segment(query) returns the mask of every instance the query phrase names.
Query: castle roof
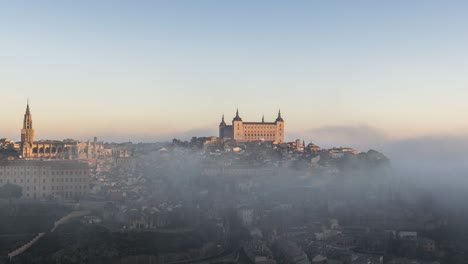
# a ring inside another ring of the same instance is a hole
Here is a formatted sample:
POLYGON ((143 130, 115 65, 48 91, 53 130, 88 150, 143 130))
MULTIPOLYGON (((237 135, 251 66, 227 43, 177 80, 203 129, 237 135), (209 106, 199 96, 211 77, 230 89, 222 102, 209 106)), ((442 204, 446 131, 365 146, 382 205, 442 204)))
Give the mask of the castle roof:
POLYGON ((236 111, 236 115, 233 119, 233 121, 242 121, 241 117, 240 119, 238 108, 236 111))
POLYGON ((277 120, 276 118, 276 122, 284 122, 284 121, 281 116, 281 112, 279 109, 277 120))
POLYGON ((222 120, 220 124, 220 126, 225 126, 226 124, 224 118, 224 113, 222 116, 222 120))

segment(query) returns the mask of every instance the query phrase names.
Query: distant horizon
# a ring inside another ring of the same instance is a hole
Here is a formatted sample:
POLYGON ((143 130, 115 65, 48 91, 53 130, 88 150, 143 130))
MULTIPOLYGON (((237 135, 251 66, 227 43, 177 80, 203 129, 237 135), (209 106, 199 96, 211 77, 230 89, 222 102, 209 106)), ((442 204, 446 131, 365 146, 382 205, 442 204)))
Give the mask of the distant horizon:
POLYGON ((0 136, 18 140, 26 99, 30 99, 37 138, 69 138, 86 139, 95 136, 117 141, 166 140, 175 137, 215 135, 222 113, 230 120, 238 107, 244 120, 274 119, 278 109, 282 108, 286 126, 286 141, 298 138, 323 144, 376 145, 380 142, 430 137, 468 137, 468 125, 466 121, 468 90, 468 54, 466 50, 468 43, 468 1, 450 1, 378 2, 367 0, 354 2, 338 1, 319 2, 298 0, 291 3, 272 1, 247 1, 225 2, 206 0, 191 2, 167 1, 81 1, 77 2, 33 1, 0 2, 0 85, 2 92, 0 136))
MULTIPOLYGON (((398 137, 392 137, 377 128, 363 124, 359 124, 346 126, 331 126, 314 127, 306 131, 296 131, 290 129, 287 115, 282 109, 282 115, 285 119, 285 127, 286 129, 285 138, 287 142, 292 142, 298 139, 314 143, 320 142, 320 138, 314 137, 314 135, 326 137, 326 147, 338 147, 355 145, 359 146, 363 144, 362 140, 369 140, 368 144, 373 144, 376 136, 380 140, 410 140, 416 138, 460 137, 467 136, 463 133, 446 133, 419 135, 413 135, 398 137), (333 145, 333 137, 336 137, 337 145, 333 145), (353 136, 358 142, 353 141, 353 136)), ((117 143, 128 142, 148 143, 161 142, 168 142, 175 138, 183 140, 189 140, 193 137, 201 137, 218 136, 218 128, 222 113, 218 119, 213 121, 213 127, 185 127, 185 129, 173 132, 166 132, 156 131, 152 134, 137 133, 129 134, 119 134, 118 131, 111 129, 109 134, 105 134, 100 131, 93 133, 87 127, 88 134, 79 134, 55 132, 50 132, 51 128, 47 127, 42 131, 44 125, 38 124, 34 109, 34 105, 30 105, 33 118, 33 126, 36 136, 36 140, 56 140, 73 139, 81 141, 92 140, 95 136, 101 139, 105 142, 113 142, 117 143)), ((8 138, 14 141, 20 141, 20 133, 23 116, 18 122, 18 128, 14 133, 6 134, 0 129, 0 138, 8 138)), ((253 115, 243 115, 241 110, 239 110, 242 118, 247 122, 252 122, 261 121, 262 116, 256 119, 249 119, 245 117, 253 115)), ((235 112, 231 115, 224 113, 225 119, 228 124, 235 115, 235 112)), ((265 122, 273 122, 276 117, 270 114, 269 118, 265 118, 265 122)), ((60 119, 53 127, 60 124, 60 119)), ((24 115, 26 104, 25 104, 22 115, 24 115)))
MULTIPOLYGON (((303 140, 307 143, 313 143, 324 149, 328 149, 336 147, 350 147, 365 152, 369 150, 376 150, 387 156, 398 169, 409 170, 428 171, 426 172, 445 170, 455 175, 466 169, 467 161, 463 151, 468 145, 468 135, 461 133, 433 134, 412 136, 396 138, 390 136, 377 128, 366 125, 343 125, 316 127, 305 131, 294 131, 289 128, 287 110, 282 108, 281 113, 285 121, 285 142, 293 142, 297 139, 303 140), (421 164, 425 164, 426 169, 420 169, 421 164)), ((135 134, 119 135, 109 135, 89 132, 86 137, 61 132, 57 132, 51 136, 41 131, 43 125, 38 125, 35 108, 31 105, 31 111, 35 133, 35 141, 44 140, 57 140, 72 139, 84 142, 88 140, 92 141, 95 136, 99 142, 112 143, 118 143, 131 142, 136 144, 141 143, 160 143, 171 142, 174 138, 188 141, 193 137, 218 136, 218 129, 221 116, 213 122, 213 127, 187 129, 183 131, 161 135, 152 134, 148 135, 135 134)), ((8 138, 16 142, 20 141, 20 128, 16 129, 14 135, 8 136, 3 133, 3 129, 0 128, 0 138, 8 138)), ((247 115, 243 115, 240 109, 240 115, 244 121, 254 121, 261 120, 261 116, 256 120, 249 120, 247 115)), ((20 119, 17 123, 21 126, 26 106, 25 104, 20 119)), ((230 119, 229 115, 225 115, 226 120, 230 119)), ((273 120, 273 117, 264 120, 266 121, 273 120)))
MULTIPOLYGON (((232 118, 236 115, 233 112, 232 117, 227 113, 221 114, 219 119, 211 122, 215 124, 213 127, 186 127, 185 130, 165 133, 143 134, 139 133, 129 134, 118 134, 112 129, 110 134, 106 135, 99 132, 79 135, 55 133, 42 133, 36 127, 43 128, 43 125, 38 125, 34 109, 34 105, 30 105, 33 122, 33 127, 36 132, 36 140, 56 140, 73 139, 83 141, 90 140, 95 137, 102 138, 104 142, 113 142, 117 143, 128 142, 149 143, 170 141, 175 138, 183 140, 188 140, 194 137, 201 137, 218 136, 219 131, 218 128, 222 115, 224 115, 226 122, 230 125, 232 118)), ((352 136, 360 133, 364 134, 369 132, 373 136, 378 133, 381 138, 393 139, 379 130, 373 127, 361 124, 353 126, 325 126, 312 128, 311 131, 322 134, 329 129, 335 130, 331 134, 336 133, 341 128, 344 134, 349 134, 352 136)), ((286 136, 287 142, 292 142, 299 139, 311 142, 317 142, 310 138, 311 135, 307 136, 307 131, 290 131, 287 117, 285 118, 286 136)), ((22 118, 18 123, 19 127, 14 135, 7 136, 0 131, 0 138, 8 138, 14 141, 20 141, 20 133, 22 122, 22 118)), ((244 122, 260 122, 262 118, 265 114, 256 119, 246 119, 245 116, 252 116, 242 114, 241 110, 239 110, 244 122)), ((423 137, 458 136, 462 136, 465 134, 435 134, 431 135, 423 135, 423 137)), ((406 136, 408 137, 392 138, 396 140, 401 140, 421 137, 422 136, 406 136)), ((269 118, 265 118, 265 122, 274 122, 276 116, 269 118)), ((22 114, 25 115, 26 103, 22 114)), ((45 131, 50 131, 50 128, 46 128, 45 131)), ((284 110, 281 115, 284 117, 284 110)), ((57 123, 61 123, 59 119, 57 123)))

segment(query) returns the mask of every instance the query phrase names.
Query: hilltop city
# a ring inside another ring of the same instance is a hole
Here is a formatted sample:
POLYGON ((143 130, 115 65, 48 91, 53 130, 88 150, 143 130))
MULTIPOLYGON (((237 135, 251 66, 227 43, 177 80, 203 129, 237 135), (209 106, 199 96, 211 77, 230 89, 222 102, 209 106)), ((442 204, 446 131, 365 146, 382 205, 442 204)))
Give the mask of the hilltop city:
POLYGON ((222 115, 218 136, 194 137, 189 140, 174 139, 170 142, 144 143, 108 143, 97 139, 81 141, 71 139, 59 140, 36 140, 32 112, 28 102, 26 107, 19 142, 4 138, 0 140, 0 204, 2 212, 0 219, 0 263, 254 263, 258 264, 291 263, 350 263, 357 264, 456 263, 465 257, 462 244, 446 237, 448 214, 441 214, 430 195, 409 185, 393 180, 390 159, 376 150, 362 151, 346 147, 323 149, 313 143, 298 139, 292 142, 285 142, 286 126, 280 110, 275 121, 244 122, 238 109, 229 125, 222 115))

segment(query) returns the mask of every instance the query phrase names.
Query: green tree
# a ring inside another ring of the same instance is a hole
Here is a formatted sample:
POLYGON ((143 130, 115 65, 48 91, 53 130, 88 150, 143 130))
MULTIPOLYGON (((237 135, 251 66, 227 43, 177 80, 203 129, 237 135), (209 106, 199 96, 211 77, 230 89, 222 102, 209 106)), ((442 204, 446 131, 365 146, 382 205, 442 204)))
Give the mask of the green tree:
POLYGON ((0 198, 7 199, 8 199, 11 205, 12 199, 17 199, 21 197, 22 195, 22 187, 12 184, 8 183, 1 187, 0 188, 0 198))

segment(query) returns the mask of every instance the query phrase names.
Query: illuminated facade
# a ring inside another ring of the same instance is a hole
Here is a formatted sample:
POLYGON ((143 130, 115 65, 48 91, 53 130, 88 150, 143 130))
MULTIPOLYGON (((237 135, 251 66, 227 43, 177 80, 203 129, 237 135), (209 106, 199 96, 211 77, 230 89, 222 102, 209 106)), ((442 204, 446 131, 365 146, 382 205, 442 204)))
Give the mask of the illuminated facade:
POLYGON ((232 121, 232 125, 227 125, 224 120, 224 114, 222 120, 219 126, 219 137, 221 142, 225 142, 228 138, 234 140, 238 142, 259 141, 267 141, 279 144, 284 142, 284 130, 285 132, 284 121, 281 116, 281 112, 279 110, 277 119, 273 122, 265 122, 263 117, 261 122, 244 122, 240 116, 237 109, 235 116, 232 121))
POLYGON ((48 140, 34 141, 34 133, 32 117, 28 102, 23 122, 23 127, 21 130, 20 157, 27 159, 86 159, 95 157, 97 152, 97 139, 95 138, 93 143, 87 142, 81 142, 74 140, 66 140, 62 141, 54 140, 48 140))

